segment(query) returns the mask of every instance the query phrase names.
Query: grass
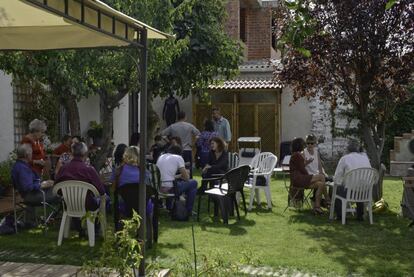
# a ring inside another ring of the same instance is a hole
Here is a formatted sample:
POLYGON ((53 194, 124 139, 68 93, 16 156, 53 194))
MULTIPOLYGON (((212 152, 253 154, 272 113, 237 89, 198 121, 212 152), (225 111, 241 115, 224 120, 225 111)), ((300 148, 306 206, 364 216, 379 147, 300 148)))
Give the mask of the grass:
MULTIPOLYGON (((323 276, 345 276, 350 274, 368 276, 414 276, 414 232, 407 228, 408 220, 399 217, 402 189, 401 180, 387 177, 384 183, 384 197, 389 205, 389 211, 374 215, 374 225, 370 225, 367 221, 359 222, 351 217, 344 226, 337 222, 329 222, 326 216, 314 217, 308 209, 303 211, 289 210, 283 213, 286 203, 287 194, 282 181, 278 179, 272 180, 272 198, 274 206, 271 212, 261 207, 254 209, 239 221, 230 219, 228 227, 209 217, 204 203, 200 222, 194 224, 197 252, 198 256, 219 257, 227 262, 235 262, 242 261, 275 268, 295 269, 323 276)), ((0 260, 13 261, 44 262, 58 264, 68 264, 81 265, 85 259, 93 259, 96 255, 96 249, 89 248, 86 240, 80 240, 75 236, 64 241, 61 247, 56 247, 58 223, 45 235, 39 230, 22 232, 16 235, 0 237, 0 260)), ((161 264, 171 264, 171 261, 189 260, 192 256, 191 222, 173 222, 165 212, 161 215, 159 243, 146 253, 150 259, 160 258, 161 264)))

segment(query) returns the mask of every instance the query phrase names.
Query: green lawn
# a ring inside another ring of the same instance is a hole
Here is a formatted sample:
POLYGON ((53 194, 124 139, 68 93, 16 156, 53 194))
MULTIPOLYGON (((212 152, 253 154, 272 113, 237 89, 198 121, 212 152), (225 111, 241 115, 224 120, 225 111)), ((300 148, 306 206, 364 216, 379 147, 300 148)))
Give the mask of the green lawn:
MULTIPOLYGON (((407 228, 408 221, 399 216, 400 209, 399 205, 402 193, 402 184, 400 179, 386 178, 384 185, 384 196, 389 205, 389 211, 379 214, 374 214, 374 225, 369 225, 367 221, 359 222, 352 218, 348 219, 347 225, 343 226, 338 222, 329 222, 327 216, 313 216, 309 210, 300 211, 288 210, 283 213, 286 203, 287 193, 280 178, 272 180, 272 195, 274 207, 270 212, 263 208, 255 209, 239 222, 231 218, 228 227, 208 217, 206 209, 203 210, 200 222, 195 224, 195 234, 198 257, 207 256, 209 260, 216 256, 227 262, 237 262, 242 261, 256 265, 270 266, 276 269, 280 268, 295 269, 323 276, 332 276, 353 274, 367 276, 414 276, 414 232, 407 228)), ((75 236, 64 241, 61 247, 56 247, 58 223, 44 236, 40 230, 24 232, 17 235, 0 237, 0 260, 77 264, 94 257, 95 250, 88 247, 86 240, 80 240, 75 236)), ((147 253, 152 258, 159 257, 161 265, 174 266, 174 261, 188 260, 192 258, 191 222, 172 222, 164 211, 160 221, 160 232, 159 243, 147 253)))

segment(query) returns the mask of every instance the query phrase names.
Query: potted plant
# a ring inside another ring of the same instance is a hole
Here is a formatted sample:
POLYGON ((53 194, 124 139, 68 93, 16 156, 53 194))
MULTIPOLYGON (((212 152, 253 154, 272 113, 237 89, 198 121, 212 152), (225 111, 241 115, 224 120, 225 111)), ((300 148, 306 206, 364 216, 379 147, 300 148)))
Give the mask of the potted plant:
POLYGON ((91 121, 90 124, 90 126, 87 132, 88 137, 91 138, 92 138, 93 142, 94 145, 100 147, 98 146, 102 146, 103 142, 103 137, 102 139, 103 133, 103 126, 95 121, 91 121))

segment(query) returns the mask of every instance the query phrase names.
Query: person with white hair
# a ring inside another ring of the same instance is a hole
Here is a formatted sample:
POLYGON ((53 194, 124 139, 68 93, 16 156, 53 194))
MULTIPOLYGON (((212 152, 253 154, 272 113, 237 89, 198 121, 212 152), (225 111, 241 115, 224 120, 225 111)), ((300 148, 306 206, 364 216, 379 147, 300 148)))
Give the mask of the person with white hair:
MULTIPOLYGON (((88 148, 84 142, 78 142, 71 145, 73 158, 70 162, 61 167, 55 178, 55 182, 58 183, 63 181, 72 180, 82 181, 91 184, 96 187, 100 195, 105 195, 105 188, 100 178, 98 173, 95 168, 85 163, 87 156, 88 152, 88 148)), ((86 200, 86 209, 93 211, 99 208, 99 200, 94 198, 91 193, 88 193, 86 200)))
MULTIPOLYGON (((105 195, 105 187, 100 178, 98 173, 95 168, 85 163, 87 156, 88 152, 88 148, 85 143, 81 142, 73 143, 71 147, 73 157, 70 162, 62 166, 55 178, 55 182, 58 183, 65 181, 72 180, 85 182, 91 184, 96 187, 97 190, 100 195, 105 195)), ((100 198, 95 198, 91 191, 88 191, 85 202, 85 206, 86 210, 91 211, 95 211, 99 209, 100 203, 100 198)), ((80 220, 73 220, 75 227, 79 233, 79 237, 84 236, 84 230, 82 229, 80 220)), ((97 226, 95 231, 97 234, 99 229, 97 226)))
POLYGON ((57 202, 59 198, 54 196, 51 188, 54 182, 50 180, 41 182, 41 179, 37 172, 33 170, 29 163, 32 159, 32 146, 28 144, 20 144, 17 149, 17 159, 12 169, 12 181, 14 186, 23 198, 25 203, 29 204, 26 208, 26 227, 34 226, 35 222, 35 211, 33 207, 40 205, 43 201, 43 191, 45 194, 46 202, 51 203, 57 202))
POLYGON ((46 165, 46 155, 44 147, 42 140, 45 134, 47 127, 44 121, 37 119, 35 119, 30 122, 29 127, 29 134, 23 137, 21 144, 27 144, 31 146, 32 150, 32 157, 29 162, 33 170, 40 176, 42 176, 43 171, 46 165))
MULTIPOLYGON (((336 193, 344 198, 346 195, 346 190, 343 186, 343 179, 346 174, 350 171, 354 169, 363 168, 371 168, 370 162, 366 153, 362 151, 360 144, 356 139, 350 139, 347 148, 348 154, 344 155, 339 161, 335 173, 334 178, 334 182, 338 185, 336 193)), ((335 202, 335 210, 337 215, 337 219, 340 220, 342 213, 341 214, 342 206, 338 198, 335 202)), ((357 219, 363 221, 363 203, 357 203, 357 219)))

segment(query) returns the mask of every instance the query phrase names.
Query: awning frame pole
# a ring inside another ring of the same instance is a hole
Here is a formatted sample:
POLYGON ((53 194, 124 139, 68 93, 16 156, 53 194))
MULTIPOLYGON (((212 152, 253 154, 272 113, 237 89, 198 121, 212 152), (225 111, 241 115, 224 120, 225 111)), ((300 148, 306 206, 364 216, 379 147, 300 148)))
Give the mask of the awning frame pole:
POLYGON ((147 73, 148 51, 147 37, 148 35, 147 29, 144 29, 140 34, 140 44, 144 46, 141 50, 140 73, 141 86, 140 97, 140 167, 140 178, 139 193, 138 197, 139 201, 139 213, 141 217, 141 222, 138 234, 138 237, 141 242, 143 242, 142 247, 142 258, 139 269, 139 276, 145 276, 145 244, 146 238, 145 234, 146 228, 146 191, 145 176, 146 170, 147 136, 147 73))

